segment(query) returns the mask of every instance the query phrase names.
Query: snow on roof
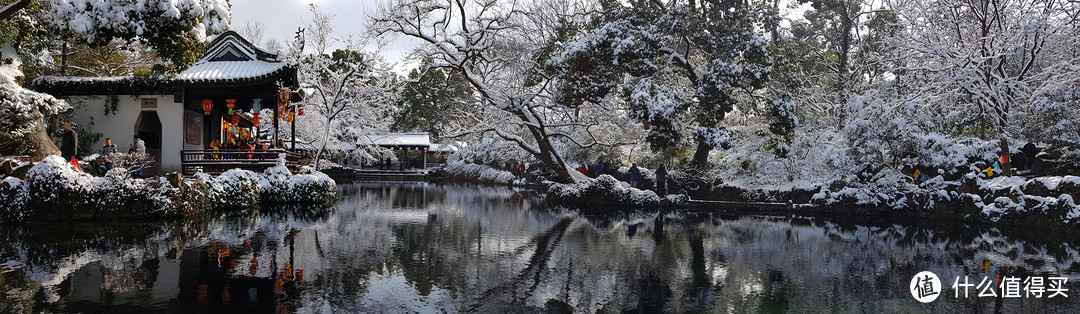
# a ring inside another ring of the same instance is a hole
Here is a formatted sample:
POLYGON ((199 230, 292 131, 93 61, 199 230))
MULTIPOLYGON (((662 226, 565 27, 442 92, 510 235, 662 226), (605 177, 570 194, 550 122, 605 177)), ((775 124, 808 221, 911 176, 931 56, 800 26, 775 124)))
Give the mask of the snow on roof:
POLYGON ((219 81, 225 81, 249 79, 256 79, 269 76, 287 66, 282 62, 269 62, 258 60, 250 61, 201 61, 178 75, 176 79, 181 81, 192 82, 219 81))
POLYGON ((391 146, 431 146, 430 139, 427 133, 393 133, 389 134, 381 134, 361 136, 357 139, 357 145, 368 145, 391 146))
POLYGON ((459 142, 454 144, 444 144, 434 143, 430 145, 429 151, 436 152, 447 152, 449 153, 456 152, 459 150, 462 143, 459 142))
POLYGON ((277 54, 268 52, 255 46, 238 34, 232 31, 228 31, 215 38, 207 49, 202 59, 190 68, 179 74, 175 79, 187 82, 201 82, 230 81, 265 78, 288 66, 288 64, 281 61, 277 54))

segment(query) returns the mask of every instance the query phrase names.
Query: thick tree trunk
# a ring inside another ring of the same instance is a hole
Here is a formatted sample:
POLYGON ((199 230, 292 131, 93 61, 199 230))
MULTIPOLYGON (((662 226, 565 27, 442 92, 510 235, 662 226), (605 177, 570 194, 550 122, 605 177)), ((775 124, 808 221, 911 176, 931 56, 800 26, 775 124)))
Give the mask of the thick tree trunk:
POLYGON ((708 144, 703 141, 699 141, 692 160, 690 167, 696 169, 704 169, 706 166, 709 153, 712 149, 708 144))
POLYGON ((28 137, 28 143, 29 147, 27 152, 33 161, 38 161, 49 155, 56 155, 59 149, 49 136, 49 133, 43 121, 39 119, 35 123, 34 132, 28 137))
POLYGON ((1001 154, 1003 161, 1001 164, 1002 172, 1005 176, 1013 176, 1012 168, 1010 160, 1010 155, 1009 146, 1007 141, 1003 136, 1000 141, 1001 150, 1001 154))
POLYGON ((565 162, 555 150, 548 137, 543 130, 529 125, 528 129, 536 141, 539 149, 539 154, 534 154, 535 157, 539 159, 549 168, 555 171, 558 176, 561 183, 572 183, 575 181, 570 171, 565 162))

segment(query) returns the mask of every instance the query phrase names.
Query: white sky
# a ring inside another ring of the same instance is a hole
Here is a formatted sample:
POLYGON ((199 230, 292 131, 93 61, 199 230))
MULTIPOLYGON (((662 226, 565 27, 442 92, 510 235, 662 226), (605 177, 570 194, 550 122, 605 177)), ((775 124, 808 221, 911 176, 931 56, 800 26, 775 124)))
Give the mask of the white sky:
MULTIPOLYGON (((242 29, 247 22, 261 21, 266 28, 264 37, 276 39, 280 43, 285 44, 292 40, 296 30, 311 18, 307 5, 311 2, 317 4, 321 10, 336 15, 333 21, 335 33, 340 37, 351 35, 355 37, 363 36, 363 28, 369 14, 373 14, 383 0, 231 0, 232 10, 232 29, 242 29)), ((401 64, 407 53, 417 44, 406 38, 399 37, 384 48, 381 54, 385 58, 398 64, 395 68, 396 72, 404 74, 410 66, 401 64)), ((810 5, 805 4, 799 8, 792 10, 785 8, 791 0, 783 0, 781 9, 788 18, 798 18, 810 5)))
MULTIPOLYGON (((337 15, 333 20, 335 34, 340 37, 351 35, 355 37, 363 36, 363 28, 369 14, 373 14, 382 0, 231 0, 232 23, 231 28, 235 30, 243 28, 247 22, 262 22, 266 28, 264 32, 266 37, 275 39, 284 45, 292 40, 297 30, 310 20, 311 16, 307 4, 316 3, 322 11, 337 15)), ((413 44, 403 38, 392 42, 383 50, 382 55, 389 60, 396 62, 402 61, 406 53, 413 48, 413 44)))

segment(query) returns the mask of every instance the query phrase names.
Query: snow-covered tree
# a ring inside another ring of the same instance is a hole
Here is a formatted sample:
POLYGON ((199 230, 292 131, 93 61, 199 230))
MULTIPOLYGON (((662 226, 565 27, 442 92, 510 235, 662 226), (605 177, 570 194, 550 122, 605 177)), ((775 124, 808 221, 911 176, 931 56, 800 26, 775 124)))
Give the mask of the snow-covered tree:
POLYGON ((40 8, 43 14, 30 14, 41 26, 73 41, 81 41, 94 46, 106 45, 116 39, 138 39, 144 41, 161 56, 172 63, 174 69, 183 69, 197 61, 201 56, 200 48, 208 36, 223 32, 228 29, 230 17, 230 3, 226 0, 123 1, 67 0, 49 0, 42 3, 40 8))
POLYGON ((1049 40, 1055 37, 1077 13, 1077 5, 1064 1, 972 0, 921 0, 899 2, 891 4, 898 9, 900 20, 906 30, 893 44, 904 51, 907 64, 902 70, 920 76, 920 81, 913 83, 911 95, 928 95, 948 111, 963 112, 962 120, 956 122, 964 131, 977 134, 985 138, 996 138, 1015 133, 1016 129, 1010 115, 1018 104, 1025 102, 1030 93, 1035 73, 1047 65, 1043 51, 1049 40))
POLYGON ((680 143, 683 137, 692 136, 695 148, 691 162, 694 167, 705 167, 710 150, 726 145, 729 135, 721 121, 738 105, 763 101, 760 93, 771 72, 772 62, 765 37, 760 33, 769 11, 759 4, 738 1, 692 2, 630 1, 628 5, 609 2, 604 8, 607 22, 563 45, 560 53, 547 62, 558 74, 563 95, 571 101, 594 101, 619 88, 632 116, 646 124, 650 131, 648 139, 654 149, 667 149, 680 143))
POLYGON ((332 17, 312 5, 311 10, 314 18, 296 42, 292 44, 287 58, 299 67, 298 73, 302 88, 307 88, 313 91, 300 105, 306 108, 306 116, 296 123, 302 127, 298 136, 306 136, 318 150, 315 156, 317 168, 328 149, 338 151, 343 141, 355 141, 357 137, 375 132, 383 132, 389 127, 391 110, 396 97, 396 81, 389 64, 375 53, 361 51, 363 44, 349 44, 350 49, 338 49, 329 54, 325 53, 328 43, 336 40, 331 22, 332 17), (304 48, 309 40, 314 43, 314 53, 305 53, 304 48))
POLYGON ((620 141, 597 135, 602 130, 618 130, 628 126, 617 119, 618 110, 596 110, 588 117, 572 105, 559 99, 551 86, 554 78, 544 74, 536 57, 558 30, 559 20, 583 18, 594 7, 570 1, 527 2, 523 1, 473 1, 393 0, 381 7, 370 28, 378 34, 393 34, 411 37, 423 43, 416 57, 432 61, 431 67, 448 68, 462 75, 480 97, 483 105, 467 113, 455 135, 488 133, 514 143, 556 173, 561 181, 570 182, 585 179, 568 167, 565 154, 569 147, 597 148, 618 146, 620 141))

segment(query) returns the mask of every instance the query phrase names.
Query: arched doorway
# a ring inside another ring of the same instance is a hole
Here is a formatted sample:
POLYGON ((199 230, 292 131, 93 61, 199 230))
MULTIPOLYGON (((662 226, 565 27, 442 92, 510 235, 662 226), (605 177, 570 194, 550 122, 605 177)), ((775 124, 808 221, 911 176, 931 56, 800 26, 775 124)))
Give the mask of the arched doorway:
POLYGON ((135 125, 135 132, 145 143, 147 153, 154 157, 155 161, 153 166, 143 171, 143 176, 148 176, 159 175, 162 155, 162 126, 159 117, 155 111, 144 111, 140 113, 135 125))

